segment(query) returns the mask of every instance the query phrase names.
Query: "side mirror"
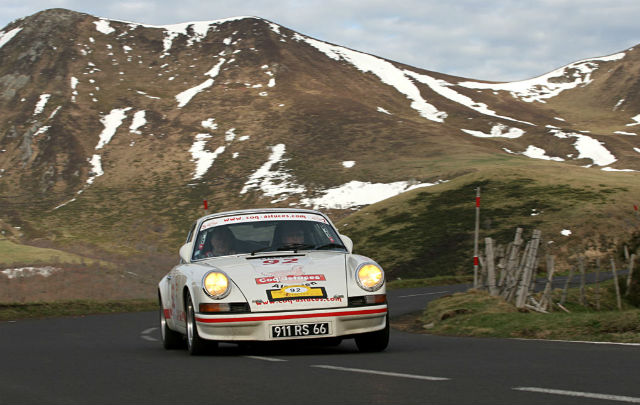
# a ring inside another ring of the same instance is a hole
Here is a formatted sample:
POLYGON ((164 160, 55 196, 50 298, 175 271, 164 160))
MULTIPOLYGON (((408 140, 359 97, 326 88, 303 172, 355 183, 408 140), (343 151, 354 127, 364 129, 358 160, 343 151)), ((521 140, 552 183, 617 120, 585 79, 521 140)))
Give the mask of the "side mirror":
POLYGON ((191 254, 190 256, 191 250, 191 245, 187 243, 182 246, 179 251, 179 255, 183 263, 189 263, 191 260, 191 254))
POLYGON ((349 253, 352 253, 353 249, 353 242, 348 236, 340 234, 341 235, 339 235, 344 245, 349 253))

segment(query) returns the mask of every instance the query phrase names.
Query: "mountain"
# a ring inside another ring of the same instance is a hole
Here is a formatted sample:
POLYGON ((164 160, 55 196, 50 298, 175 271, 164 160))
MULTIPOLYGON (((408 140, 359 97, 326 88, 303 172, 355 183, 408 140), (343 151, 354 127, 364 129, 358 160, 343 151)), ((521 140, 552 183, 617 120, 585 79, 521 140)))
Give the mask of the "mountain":
POLYGON ((630 208, 638 199, 637 172, 640 168, 640 51, 632 48, 613 55, 575 62, 530 80, 506 83, 480 81, 424 70, 315 39, 261 18, 247 17, 157 26, 110 20, 62 9, 50 9, 13 22, 0 31, 0 229, 13 240, 40 247, 53 247, 114 264, 113 269, 147 268, 135 271, 152 281, 169 267, 191 221, 204 213, 201 201, 207 200, 210 211, 261 206, 295 206, 328 210, 346 233, 356 235, 356 249, 378 258, 390 276, 416 276, 468 271, 469 244, 472 239, 475 189, 480 184, 490 205, 484 210, 483 235, 507 239, 517 225, 536 226, 553 235, 571 227, 572 238, 554 237, 560 255, 568 259, 577 249, 606 250, 626 240, 638 228, 630 208))

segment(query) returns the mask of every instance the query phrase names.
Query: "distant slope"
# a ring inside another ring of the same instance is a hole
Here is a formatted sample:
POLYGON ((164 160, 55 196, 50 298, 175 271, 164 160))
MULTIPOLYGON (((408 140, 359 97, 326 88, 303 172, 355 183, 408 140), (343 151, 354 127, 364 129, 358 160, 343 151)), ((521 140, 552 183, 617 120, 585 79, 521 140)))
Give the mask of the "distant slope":
MULTIPOLYGON (((328 210, 334 218, 355 224, 356 243, 377 258, 376 248, 385 252, 381 260, 393 274, 441 274, 465 269, 460 258, 467 257, 470 225, 447 193, 460 197, 482 183, 500 197, 500 226, 489 231, 508 233, 513 225, 536 222, 554 235, 560 218, 578 234, 595 232, 612 243, 620 243, 630 232, 626 216, 616 213, 640 199, 635 179, 640 166, 639 50, 631 49, 609 56, 575 62, 530 80, 508 83, 488 83, 420 69, 315 39, 259 17, 239 17, 158 27, 106 19, 62 9, 50 9, 13 22, 0 31, 0 222, 9 230, 20 227, 22 241, 44 240, 66 250, 87 249, 90 257, 116 256, 119 263, 151 260, 154 273, 173 264, 173 259, 155 260, 175 254, 192 219, 203 214, 202 201, 207 200, 211 211, 261 206, 306 207, 328 210), (533 191, 548 195, 547 215, 530 219, 534 203, 533 191), (415 230, 392 213, 399 211, 424 227, 415 230), (386 245, 401 247, 410 233, 410 252, 388 251, 386 245), (378 212, 376 222, 362 219, 368 212, 378 212)), ((554 240, 566 254, 574 238, 554 240)))

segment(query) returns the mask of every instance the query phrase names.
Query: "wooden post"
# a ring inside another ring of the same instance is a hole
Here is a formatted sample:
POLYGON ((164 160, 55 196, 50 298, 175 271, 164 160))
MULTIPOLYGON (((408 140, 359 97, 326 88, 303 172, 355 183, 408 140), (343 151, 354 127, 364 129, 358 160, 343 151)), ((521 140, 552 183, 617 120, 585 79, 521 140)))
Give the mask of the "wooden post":
POLYGON ((493 243, 492 238, 485 238, 486 264, 487 280, 487 284, 489 292, 491 296, 497 296, 498 292, 496 285, 495 262, 493 243))
POLYGON ((596 257, 596 269, 595 290, 596 310, 600 311, 600 294, 599 279, 600 269, 601 271, 600 257, 596 257))
POLYGON ((567 280, 566 280, 564 288, 561 296, 560 305, 564 305, 566 301, 568 289, 570 283, 573 275, 574 269, 575 268, 571 267, 569 273, 567 280))
POLYGON ((614 281, 615 289, 616 293, 617 305, 619 310, 622 310, 622 305, 621 301, 620 288, 618 282, 617 272, 616 270, 614 258, 611 258, 611 264, 614 281))
POLYGON ((631 255, 629 263, 629 271, 627 277, 626 286, 626 290, 625 295, 628 296, 630 292, 631 283, 632 281, 632 277, 636 255, 635 253, 631 255))
POLYGON ((581 305, 584 306, 586 305, 585 294, 585 289, 586 277, 584 263, 584 257, 581 255, 579 255, 579 268, 581 277, 580 290, 580 295, 579 300, 581 305))
POLYGON ((479 225, 480 205, 480 187, 476 187, 476 211, 475 222, 474 245, 474 288, 478 288, 478 267, 479 263, 478 254, 479 225))
POLYGON ((543 295, 541 302, 541 309, 548 310, 552 301, 551 296, 552 283, 554 271, 554 256, 548 254, 546 255, 547 273, 547 283, 546 283, 543 295))
POLYGON ((525 262, 524 270, 516 299, 516 308, 524 308, 529 293, 530 285, 532 280, 534 268, 537 261, 537 254, 541 233, 539 230, 534 230, 531 241, 531 246, 525 262))
POLYGON ((531 241, 528 241, 525 246, 524 250, 521 256, 516 261, 516 266, 514 269, 512 283, 505 299, 508 302, 512 301, 515 298, 518 288, 523 272, 526 259, 528 257, 531 247, 531 241))
POLYGON ((516 270, 518 263, 518 259, 520 251, 520 248, 523 242, 522 236, 522 228, 517 228, 513 243, 510 244, 509 252, 506 267, 506 279, 503 286, 502 297, 509 301, 509 298, 511 291, 515 286, 517 282, 516 275, 516 270))
POLYGON ((497 269, 499 269, 499 277, 497 285, 499 291, 504 285, 505 280, 506 276, 506 250, 504 245, 499 245, 495 256, 499 258, 497 265, 497 269))

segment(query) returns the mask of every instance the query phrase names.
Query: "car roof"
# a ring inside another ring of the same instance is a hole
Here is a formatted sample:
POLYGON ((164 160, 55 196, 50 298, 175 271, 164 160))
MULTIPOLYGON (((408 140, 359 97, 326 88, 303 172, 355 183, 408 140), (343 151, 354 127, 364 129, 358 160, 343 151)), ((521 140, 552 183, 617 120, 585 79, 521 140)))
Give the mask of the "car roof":
POLYGON ((254 213, 267 213, 271 212, 292 213, 304 213, 320 215, 324 217, 331 222, 329 218, 324 214, 320 211, 308 209, 288 208, 257 208, 253 209, 247 209, 228 211, 220 212, 206 215, 198 219, 198 222, 201 222, 207 219, 212 218, 245 214, 254 213))

